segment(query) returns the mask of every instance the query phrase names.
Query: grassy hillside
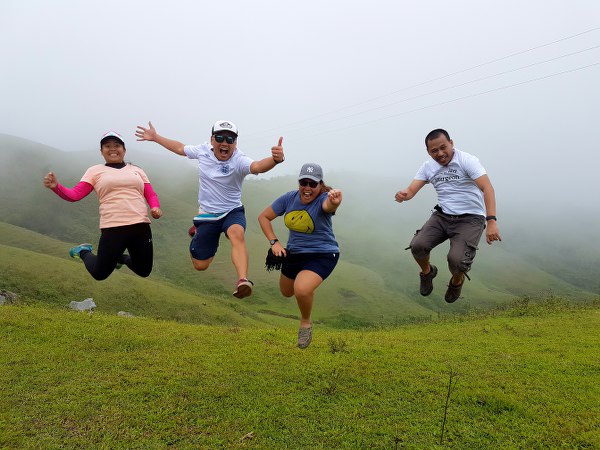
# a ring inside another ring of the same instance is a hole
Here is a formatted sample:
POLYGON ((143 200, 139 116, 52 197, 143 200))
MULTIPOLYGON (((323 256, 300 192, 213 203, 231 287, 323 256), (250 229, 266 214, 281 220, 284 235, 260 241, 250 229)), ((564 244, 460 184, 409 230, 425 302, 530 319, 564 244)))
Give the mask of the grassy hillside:
MULTIPOLYGON (((73 205, 63 201, 41 186, 44 173, 53 169, 65 184, 75 184, 87 166, 100 162, 96 149, 73 155, 21 139, 0 135, 0 206, 4 212, 0 227, 0 288, 19 293, 17 304, 0 306, 0 449, 106 448, 205 448, 292 449, 371 448, 452 449, 600 448, 599 286, 595 269, 600 249, 583 234, 556 242, 552 228, 521 231, 518 219, 506 220, 503 243, 490 248, 483 242, 463 298, 451 306, 442 301, 448 276, 443 247, 432 258, 441 269, 431 297, 419 297, 417 268, 405 248, 434 201, 431 192, 401 207, 393 203, 394 182, 334 173, 327 182, 344 189, 344 202, 333 222, 343 252, 340 264, 316 294, 314 340, 305 352, 295 348, 298 310, 293 299, 283 299, 277 289, 278 273, 267 273, 263 268, 267 245, 255 218, 280 193, 294 188, 294 177, 246 181, 244 199, 249 223, 247 237, 255 295, 240 301, 231 296, 235 279, 226 239, 209 272, 194 272, 189 261, 187 229, 196 210, 197 181, 194 167, 183 158, 150 151, 130 158, 148 172, 163 204, 164 217, 152 223, 156 257, 152 276, 143 280, 124 268, 102 282, 93 281, 80 262, 68 258, 67 249, 78 242, 98 243, 98 204, 93 196, 73 205), (67 310, 67 303, 90 297, 98 304, 93 314, 67 310), (117 311, 128 311, 137 317, 117 317, 117 311)), ((276 227, 279 238, 287 236, 280 221, 276 227)))
POLYGON ((128 312, 134 315, 181 322, 238 325, 256 325, 264 321, 258 315, 242 305, 229 304, 225 298, 208 294, 198 296, 182 290, 163 281, 143 280, 132 275, 117 273, 106 282, 94 282, 79 263, 0 245, 0 277, 3 289, 18 293, 23 302, 50 305, 60 308, 66 308, 71 301, 81 301, 87 298, 93 298, 98 310, 107 313, 128 312))
MULTIPOLYGON (((509 236, 521 236, 516 227, 504 229, 506 242, 492 247, 482 244, 461 300, 452 305, 445 304, 443 297, 449 275, 445 266, 446 245, 435 250, 432 260, 441 269, 432 296, 423 299, 418 292, 418 269, 406 248, 415 230, 427 217, 435 199, 431 190, 423 192, 419 199, 400 206, 392 200, 399 181, 362 177, 358 184, 354 175, 332 173, 327 182, 344 190, 344 202, 334 219, 335 232, 342 250, 341 263, 318 291, 315 306, 315 319, 342 327, 399 323, 443 313, 466 312, 474 308, 487 308, 512 301, 515 296, 542 296, 550 293, 586 302, 600 294, 600 286, 592 270, 599 253, 592 244, 587 246, 579 265, 563 249, 536 242, 543 250, 533 255, 520 241, 509 236), (559 264, 564 254, 567 264, 559 264)), ((278 291, 278 274, 264 271, 264 259, 268 246, 256 220, 259 212, 281 193, 294 188, 294 177, 277 177, 269 180, 250 178, 245 182, 243 199, 246 207, 248 220, 247 243, 250 255, 250 278, 257 284, 254 295, 240 303, 231 296, 236 276, 230 261, 230 244, 224 239, 210 271, 200 273, 193 270, 189 260, 187 230, 196 211, 197 185, 196 168, 185 159, 154 148, 144 152, 128 150, 128 158, 146 169, 161 200, 164 217, 152 223, 155 246, 155 265, 151 280, 166 283, 195 295, 213 295, 230 306, 273 318, 298 315, 295 300, 282 298, 278 291)), ((97 149, 72 154, 14 137, 0 135, 0 205, 5 213, 0 224, 0 244, 65 259, 68 247, 81 242, 98 243, 98 205, 94 194, 78 203, 65 202, 44 188, 41 181, 46 171, 55 170, 60 181, 72 186, 89 165, 102 162, 97 149), (20 230, 29 230, 62 241, 50 244, 20 230)), ((288 234, 279 220, 276 224, 277 235, 283 240, 288 234)), ((82 283, 98 284, 85 276, 81 266, 82 283)), ((68 277, 72 271, 66 270, 63 276, 68 277)))
POLYGON ((537 306, 522 302, 514 308, 488 315, 375 331, 340 331, 316 327, 313 343, 305 352, 295 348, 295 327, 244 328, 190 325, 139 318, 122 318, 97 312, 92 314, 21 305, 0 307, 0 376, 3 380, 0 401, 0 448, 12 449, 105 448, 157 449, 162 448, 330 449, 334 448, 485 449, 600 448, 600 366, 598 360, 600 317, 599 306, 573 307, 553 300, 537 306), (447 415, 443 439, 441 434, 444 411, 447 415), (445 409, 449 382, 454 385, 445 409))

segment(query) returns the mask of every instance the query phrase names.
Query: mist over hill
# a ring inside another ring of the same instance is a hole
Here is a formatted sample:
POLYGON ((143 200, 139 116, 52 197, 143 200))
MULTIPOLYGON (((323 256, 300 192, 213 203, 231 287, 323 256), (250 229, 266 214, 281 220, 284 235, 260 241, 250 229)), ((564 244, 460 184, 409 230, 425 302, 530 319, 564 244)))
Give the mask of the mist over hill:
MULTIPOLYGON (((592 238, 589 223, 574 218, 585 216, 563 204, 558 217, 532 209, 511 209, 502 201, 503 193, 497 191, 500 231, 504 241, 490 246, 482 242, 462 298, 451 306, 442 300, 449 277, 445 262, 446 244, 435 249, 431 260, 442 270, 434 282, 435 290, 431 297, 423 298, 418 293, 418 268, 406 248, 413 234, 428 217, 435 203, 435 193, 428 185, 411 201, 400 205, 394 201, 394 194, 410 182, 416 168, 407 168, 394 177, 380 178, 366 167, 360 173, 325 171, 326 183, 343 190, 344 200, 334 219, 334 230, 341 248, 341 260, 333 275, 320 287, 315 300, 315 317, 334 324, 402 321, 402 317, 430 315, 442 311, 461 311, 474 307, 484 308, 513 300, 515 296, 537 296, 552 293, 578 300, 586 300, 600 294, 597 268, 600 264, 600 244, 592 238)), ((59 181, 68 186, 76 184, 88 166, 104 162, 97 149, 84 152, 66 152, 14 136, 0 135, 0 205, 4 214, 1 221, 66 242, 64 259, 69 245, 87 241, 96 245, 98 238, 98 201, 94 194, 77 203, 65 202, 44 187, 41 179, 47 172, 54 171, 59 181)), ((126 159, 145 169, 159 197, 164 216, 152 223, 155 246, 155 267, 151 277, 168 281, 198 294, 219 286, 226 291, 232 290, 235 274, 230 263, 230 244, 223 239, 215 261, 208 272, 196 273, 189 262, 187 229, 197 209, 197 173, 194 163, 149 144, 143 151, 136 147, 128 148, 126 159)), ((256 219, 259 213, 279 195, 297 187, 295 176, 277 174, 277 168, 266 177, 247 176, 243 197, 248 219, 247 242, 250 255, 250 276, 256 284, 255 294, 244 302, 251 310, 297 316, 296 302, 282 298, 278 291, 278 274, 264 272, 264 259, 268 246, 256 219)), ((282 241, 288 236, 281 220, 275 222, 276 232, 282 241)), ((26 242, 10 242, 11 246, 30 250, 26 242)))

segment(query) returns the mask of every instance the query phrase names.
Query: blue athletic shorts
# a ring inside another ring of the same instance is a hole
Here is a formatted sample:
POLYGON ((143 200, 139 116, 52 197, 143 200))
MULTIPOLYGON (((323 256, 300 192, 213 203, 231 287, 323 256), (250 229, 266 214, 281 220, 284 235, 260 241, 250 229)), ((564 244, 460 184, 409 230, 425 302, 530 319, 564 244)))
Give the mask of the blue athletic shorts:
POLYGON ((331 274, 339 259, 339 253, 292 253, 288 252, 286 258, 282 264, 281 273, 288 278, 295 279, 300 271, 307 270, 312 271, 318 275, 324 280, 331 274))
POLYGON ((219 245, 220 233, 226 233, 229 227, 235 224, 241 225, 246 230, 246 219, 244 205, 234 209, 221 219, 214 221, 193 221, 196 226, 196 231, 190 244, 190 253, 193 258, 199 260, 206 260, 212 257, 216 254, 219 245))

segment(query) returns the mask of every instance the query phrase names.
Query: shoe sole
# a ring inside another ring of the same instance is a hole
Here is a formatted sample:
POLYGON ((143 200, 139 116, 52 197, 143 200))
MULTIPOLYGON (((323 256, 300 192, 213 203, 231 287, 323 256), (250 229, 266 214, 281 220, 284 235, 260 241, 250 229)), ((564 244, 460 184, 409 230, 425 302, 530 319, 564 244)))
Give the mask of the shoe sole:
POLYGON ((244 298, 250 296, 252 292, 252 285, 243 283, 238 286, 236 291, 233 294, 234 297, 239 298, 244 298))
MULTIPOLYGON (((455 298, 454 296, 450 297, 447 292, 445 296, 445 301, 448 303, 453 303, 459 299, 461 295, 462 291, 462 287, 464 283, 464 280, 462 285, 458 286, 451 286, 454 288, 459 288, 458 290, 458 294, 455 298)), ((451 285, 450 287, 451 281, 448 286, 448 289, 450 289, 451 285)))
POLYGON ((93 248, 91 244, 83 244, 74 247, 69 250, 69 256, 74 259, 77 260, 82 260, 80 256, 80 252, 84 250, 90 251, 91 252, 93 248), (89 250, 88 248, 80 248, 78 252, 72 254, 71 251, 74 249, 83 246, 89 246, 89 250))
POLYGON ((310 333, 307 342, 305 343, 298 342, 297 346, 301 349, 305 349, 309 346, 312 341, 312 326, 310 329, 310 333))
MULTIPOLYGON (((433 271, 433 275, 432 275, 431 280, 433 283, 433 279, 437 276, 438 270, 436 266, 432 265, 431 266, 431 271, 433 271)), ((428 296, 432 293, 433 289, 433 285, 432 285, 430 290, 426 293, 421 292, 419 293, 423 296, 428 296)))
POLYGON ((312 342, 312 338, 309 342, 304 345, 298 344, 298 348, 303 349, 305 349, 309 347, 311 342, 312 342))

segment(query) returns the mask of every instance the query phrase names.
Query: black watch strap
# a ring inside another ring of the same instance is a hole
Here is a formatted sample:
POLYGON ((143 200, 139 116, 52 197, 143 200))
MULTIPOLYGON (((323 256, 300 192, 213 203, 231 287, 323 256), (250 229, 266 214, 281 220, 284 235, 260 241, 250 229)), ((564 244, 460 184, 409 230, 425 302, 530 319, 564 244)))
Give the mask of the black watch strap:
POLYGON ((492 220, 497 221, 497 217, 492 215, 493 216, 486 216, 486 221, 492 220))
POLYGON ((271 246, 272 246, 277 242, 278 242, 280 241, 276 238, 274 239, 269 241, 271 246))

